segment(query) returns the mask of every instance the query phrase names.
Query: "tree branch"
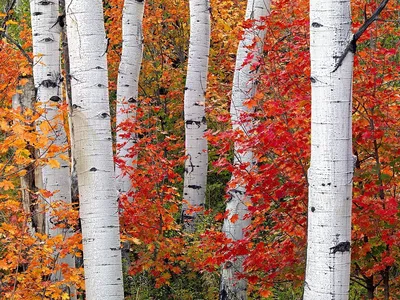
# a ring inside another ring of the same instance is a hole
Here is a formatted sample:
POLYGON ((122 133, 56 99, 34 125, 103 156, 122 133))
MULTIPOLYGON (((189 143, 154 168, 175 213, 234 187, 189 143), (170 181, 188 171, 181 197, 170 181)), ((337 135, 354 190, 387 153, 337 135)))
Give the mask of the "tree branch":
POLYGON ((33 64, 33 60, 30 57, 22 47, 21 45, 5 32, 2 32, 1 35, 5 37, 9 42, 13 44, 18 48, 28 61, 31 64, 33 64))
POLYGON ((340 56, 339 60, 334 69, 332 72, 333 73, 341 66, 343 62, 349 51, 350 51, 355 54, 356 50, 356 43, 361 36, 366 30, 378 17, 389 1, 390 0, 383 0, 378 7, 371 17, 366 20, 365 22, 355 34, 354 34, 352 39, 341 56, 340 56))

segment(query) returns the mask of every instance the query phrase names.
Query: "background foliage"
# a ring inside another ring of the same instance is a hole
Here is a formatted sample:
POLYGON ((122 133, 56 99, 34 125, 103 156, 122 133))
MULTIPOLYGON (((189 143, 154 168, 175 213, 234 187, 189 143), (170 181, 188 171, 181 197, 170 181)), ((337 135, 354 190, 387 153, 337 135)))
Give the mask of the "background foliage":
MULTIPOLYGON (((256 110, 250 117, 256 119, 253 131, 247 137, 231 131, 228 111, 237 45, 243 30, 252 26, 252 22, 243 22, 246 2, 242 0, 211 1, 212 31, 207 97, 207 116, 210 153, 206 206, 197 233, 188 235, 182 231, 180 212, 184 156, 183 139, 183 99, 189 35, 188 1, 147 0, 144 22, 144 56, 140 81, 140 94, 137 121, 123 125, 141 137, 134 148, 138 155, 137 170, 130 174, 135 190, 121 201, 122 239, 130 242, 129 254, 130 264, 125 271, 125 291, 128 299, 218 299, 219 272, 225 261, 237 255, 246 255, 246 273, 241 275, 248 279, 250 299, 300 299, 304 274, 306 233, 307 175, 309 157, 310 111, 308 2, 304 0, 292 1, 281 0, 273 1, 271 16, 266 21, 267 35, 263 50, 253 49, 259 61, 251 67, 259 70, 257 94, 246 104, 256 110), (233 243, 221 233, 227 185, 232 171, 246 184, 252 199, 249 209, 252 221, 244 240, 233 243), (257 170, 249 173, 241 166, 232 166, 232 149, 233 141, 254 152, 258 162, 257 170)), ((400 107, 399 55, 400 31, 398 20, 399 1, 390 1, 378 21, 371 26, 359 41, 355 63, 353 93, 353 150, 357 158, 354 186, 351 297, 358 299, 370 297, 372 292, 379 299, 399 298, 399 197, 400 137, 399 133, 400 107)), ((23 113, 11 109, 11 98, 16 93, 22 93, 21 87, 32 71, 29 62, 20 50, 3 36, 0 42, 0 68, 7 71, 0 73, 0 240, 0 293, 2 297, 17 299, 68 299, 68 287, 74 286, 83 294, 82 270, 59 264, 59 258, 69 253, 79 256, 80 238, 77 211, 71 207, 60 207, 56 212, 57 224, 76 230, 71 238, 57 236, 52 238, 39 234, 32 235, 27 225, 32 216, 24 211, 20 202, 19 176, 23 175, 26 166, 48 163, 52 153, 37 159, 31 157, 27 146, 39 147, 47 143, 46 137, 35 134, 33 123, 40 115, 40 109, 28 110, 23 113), (51 281, 51 276, 60 270, 65 275, 62 282, 51 281)), ((104 0, 106 29, 110 42, 108 54, 111 106, 115 110, 116 81, 121 50, 121 34, 122 0, 104 0)), ((4 13, 0 13, 1 34, 6 31, 30 56, 31 44, 27 0, 17 10, 6 12, 6 0, 0 3, 4 13)), ((376 8, 378 2, 352 0, 353 28, 357 29, 376 8)), ((43 199, 49 196, 45 191, 29 191, 43 199)), ((66 105, 59 109, 66 114, 66 105)))

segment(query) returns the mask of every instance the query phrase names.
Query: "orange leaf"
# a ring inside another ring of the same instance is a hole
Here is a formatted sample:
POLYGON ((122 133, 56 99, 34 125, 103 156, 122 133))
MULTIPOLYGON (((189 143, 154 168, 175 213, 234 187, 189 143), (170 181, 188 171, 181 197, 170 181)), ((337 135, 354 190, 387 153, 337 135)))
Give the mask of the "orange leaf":
POLYGON ((264 297, 270 297, 272 294, 273 293, 269 290, 261 290, 260 293, 261 296, 264 297))
POLYGON ((53 194, 53 193, 44 189, 40 189, 39 191, 42 196, 46 198, 48 198, 54 195, 53 194))
POLYGON ((256 106, 257 105, 257 101, 254 99, 250 99, 244 103, 245 106, 250 109, 256 106))
POLYGON ((40 129, 44 135, 47 135, 52 129, 49 123, 50 122, 44 121, 43 120, 39 126, 40 129))
POLYGON ((230 219, 231 223, 235 223, 239 218, 239 215, 238 214, 234 214, 230 219))
POLYGON ((29 80, 25 78, 22 78, 19 82, 19 84, 23 86, 29 82, 29 80))
POLYGON ((6 191, 10 189, 13 189, 14 187, 13 183, 10 181, 5 180, 1 182, 0 183, 0 187, 4 189, 6 191))
POLYGON ((60 154, 59 157, 63 160, 69 162, 70 160, 68 156, 64 154, 60 154))

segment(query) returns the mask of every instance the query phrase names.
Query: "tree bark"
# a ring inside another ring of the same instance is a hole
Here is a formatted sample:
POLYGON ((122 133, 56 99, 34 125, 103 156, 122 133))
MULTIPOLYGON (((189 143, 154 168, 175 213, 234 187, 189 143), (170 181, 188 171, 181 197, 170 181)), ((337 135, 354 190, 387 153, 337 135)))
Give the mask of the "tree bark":
MULTIPOLYGON (((25 167, 26 173, 25 175, 20 177, 21 187, 21 195, 23 207, 25 212, 30 215, 30 220, 28 224, 30 231, 32 235, 36 232, 43 234, 45 233, 45 217, 44 210, 39 207, 43 205, 35 193, 37 192, 34 163, 25 167)), ((19 90, 22 90, 22 94, 15 94, 12 99, 12 105, 13 109, 18 109, 22 113, 27 109, 33 109, 36 97, 35 89, 33 79, 33 77, 28 77, 28 82, 23 86, 18 87, 19 90)), ((37 152, 35 148, 28 144, 27 149, 30 153, 31 158, 37 159, 37 152)))
POLYGON ((130 153, 130 149, 134 146, 137 136, 125 130, 126 126, 120 126, 127 120, 134 122, 136 117, 136 108, 138 97, 138 88, 141 65, 143 53, 143 43, 142 24, 145 2, 138 0, 125 0, 124 5, 122 21, 122 35, 123 39, 122 48, 122 54, 119 68, 118 77, 116 117, 117 123, 117 134, 116 138, 117 146, 117 157, 121 160, 116 166, 117 187, 120 193, 124 194, 130 191, 132 186, 129 174, 134 171, 136 157, 130 153))
POLYGON ((365 283, 366 281, 367 297, 369 299, 374 299, 374 290, 375 292, 374 278, 375 277, 371 276, 367 278, 366 277, 365 283))
MULTIPOLYGON (((41 123, 47 123, 51 129, 49 133, 50 142, 42 149, 40 149, 40 157, 46 157, 49 145, 64 147, 67 145, 67 140, 63 122, 59 116, 58 105, 62 103, 61 97, 60 52, 60 31, 61 27, 57 24, 59 9, 58 1, 51 1, 31 0, 30 2, 33 42, 33 50, 34 58, 33 71, 35 87, 37 91, 37 100, 45 110, 44 114, 40 119, 38 123, 38 131, 41 123)), ((40 169, 42 180, 42 188, 52 192, 59 191, 48 199, 50 208, 46 214, 46 232, 52 236, 63 233, 59 230, 54 230, 54 224, 52 224, 51 207, 56 201, 63 201, 67 203, 71 203, 71 199, 69 175, 70 171, 69 162, 61 159, 58 152, 56 156, 51 158, 57 160, 60 165, 60 168, 54 168, 44 164, 40 169)))
MULTIPOLYGON (((230 110, 232 125, 233 130, 241 134, 248 135, 252 128, 252 121, 245 116, 253 110, 246 107, 245 102, 253 97, 256 91, 256 83, 257 71, 252 70, 252 65, 259 59, 260 55, 263 51, 263 47, 266 29, 259 29, 258 26, 263 25, 266 17, 270 14, 270 1, 260 0, 248 0, 245 19, 250 19, 254 20, 254 24, 252 28, 246 29, 243 38, 238 47, 232 91, 232 98, 230 110), (253 59, 248 63, 243 65, 249 54, 254 54, 253 59), (254 43, 255 39, 257 40, 255 49, 251 49, 250 45, 254 43)), ((247 206, 251 201, 250 197, 247 193, 245 184, 237 183, 236 186, 228 191, 230 198, 225 209, 229 212, 228 217, 224 220, 223 231, 227 236, 235 241, 243 239, 245 228, 250 224, 251 220, 244 218, 248 211, 247 206), (238 214, 238 218, 235 222, 231 222, 231 218, 238 214)), ((220 299, 247 299, 247 283, 245 279, 237 280, 237 273, 243 272, 243 263, 245 256, 231 258, 231 261, 226 262, 222 270, 222 274, 220 299)), ((239 142, 234 144, 234 165, 238 166, 242 164, 247 165, 246 170, 251 171, 256 164, 252 150, 243 149, 239 142)), ((233 174, 231 180, 238 183, 238 178, 233 174)))
POLYGON ((384 295, 384 300, 389 300, 390 298, 390 267, 386 267, 386 269, 382 272, 384 272, 383 275, 384 295))
POLYGON ((350 1, 332 1, 311 0, 310 9, 311 40, 310 44, 311 62, 312 107, 311 128, 311 161, 308 173, 309 193, 307 261, 304 295, 304 300, 331 299, 348 299, 349 293, 350 269, 351 215, 353 167, 352 142, 352 89, 353 57, 355 49, 350 48, 352 40, 350 6, 350 1), (341 56, 347 50, 347 55, 341 56))
POLYGON ((210 8, 208 0, 189 0, 190 12, 190 35, 187 76, 186 81, 184 99, 185 141, 185 149, 187 158, 185 162, 184 184, 183 197, 188 203, 183 204, 182 213, 185 229, 189 231, 194 231, 195 227, 195 215, 187 212, 189 206, 197 207, 204 206, 206 186, 208 159, 207 141, 204 134, 207 129, 205 109, 205 98, 207 83, 208 65, 208 61, 210 45, 210 8))
MULTIPOLYGON (((62 150, 55 153, 50 159, 54 159, 59 163, 59 167, 55 168, 45 164, 36 170, 36 186, 44 189, 55 194, 47 199, 49 206, 46 210, 45 219, 45 233, 51 236, 62 235, 70 235, 69 229, 61 229, 55 227, 55 218, 52 214, 55 203, 60 201, 70 204, 71 200, 70 166, 68 161, 60 158, 60 154, 64 154, 68 155, 67 145, 68 145, 66 133, 64 127, 64 121, 58 108, 62 103, 61 83, 60 40, 60 36, 62 27, 59 20, 59 1, 49 1, 31 0, 30 2, 33 43, 33 52, 34 56, 33 73, 37 100, 45 110, 38 122, 37 127, 40 133, 41 123, 47 123, 51 129, 47 135, 50 139, 47 145, 38 151, 41 158, 49 155, 48 151, 50 147, 58 147, 62 150)), ((74 259, 69 255, 59 260, 58 263, 65 263, 74 268, 74 259)), ((63 275, 59 272, 52 277, 52 280, 61 280, 63 275)))
POLYGON ((66 0, 66 14, 67 34, 69 43, 70 71, 72 94, 72 123, 74 150, 80 197, 80 216, 82 228, 85 281, 86 298, 90 300, 99 299, 123 299, 123 287, 117 197, 114 168, 108 92, 108 79, 106 54, 108 45, 105 33, 102 0, 86 1, 66 0))

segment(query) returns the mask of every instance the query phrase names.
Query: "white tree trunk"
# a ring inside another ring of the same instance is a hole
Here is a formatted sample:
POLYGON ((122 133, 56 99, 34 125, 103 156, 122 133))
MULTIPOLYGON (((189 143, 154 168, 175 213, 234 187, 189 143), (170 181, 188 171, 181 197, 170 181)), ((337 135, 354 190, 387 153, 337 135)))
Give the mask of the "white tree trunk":
MULTIPOLYGON (((207 128, 205 110, 205 98, 207 82, 208 62, 210 43, 210 8, 208 0, 189 0, 190 12, 190 30, 189 53, 186 83, 185 89, 184 100, 185 138, 185 149, 187 157, 185 164, 184 183, 183 198, 188 202, 189 206, 204 206, 205 200, 206 183, 208 162, 207 139, 203 136, 207 128)), ((182 210, 182 215, 186 230, 193 232, 195 224, 194 220, 195 215, 187 213, 188 205, 184 204, 182 210)))
MULTIPOLYGON (((61 32, 61 28, 58 22, 59 10, 59 2, 55 0, 51 1, 30 0, 31 19, 33 40, 33 52, 34 56, 33 73, 35 86, 37 93, 37 100, 45 110, 44 115, 39 119, 37 128, 40 130, 40 123, 47 123, 51 129, 47 135, 51 140, 46 147, 39 151, 41 157, 48 156, 48 147, 60 147, 61 151, 56 151, 56 155, 49 158, 56 160, 60 166, 59 168, 54 168, 48 165, 43 166, 37 170, 36 185, 55 194, 47 199, 51 207, 46 211, 45 222, 45 232, 51 236, 62 235, 69 235, 68 229, 63 229, 55 228, 55 217, 52 216, 52 206, 55 202, 60 201, 70 204, 71 200, 70 168, 69 162, 60 158, 60 153, 68 156, 67 149, 68 144, 63 119, 59 115, 58 105, 62 104, 61 93, 60 36, 61 32)), ((69 255, 58 261, 58 263, 65 263, 72 267, 74 266, 74 259, 69 255)), ((62 277, 62 273, 58 273, 51 279, 59 281, 62 277)))
POLYGON ((106 55, 107 45, 104 25, 102 0, 88 1, 66 0, 66 17, 71 71, 72 99, 72 123, 74 135, 74 145, 80 197, 80 214, 82 229, 86 295, 88 300, 101 299, 123 299, 123 289, 117 196, 113 158, 108 89, 108 80, 106 55))
POLYGON ((117 134, 116 141, 118 146, 117 153, 117 157, 123 161, 126 167, 117 163, 116 167, 117 187, 120 193, 128 193, 131 189, 130 171, 132 172, 135 167, 134 161, 137 159, 129 151, 135 144, 136 136, 124 130, 120 125, 127 120, 134 122, 136 115, 136 109, 138 94, 138 85, 143 53, 143 45, 142 24, 144 9, 144 0, 125 0, 124 4, 122 22, 122 35, 123 39, 122 48, 122 54, 119 69, 118 76, 116 116, 117 124, 117 134), (126 137, 127 134, 131 136, 126 137))
MULTIPOLYGON (((255 79, 258 73, 251 69, 252 64, 257 62, 263 51, 263 47, 266 29, 261 30, 256 27, 265 23, 265 19, 270 13, 270 0, 248 0, 245 19, 255 19, 253 28, 246 29, 242 40, 239 44, 236 59, 235 71, 233 80, 232 97, 230 112, 233 130, 241 132, 247 135, 252 128, 252 124, 251 120, 241 121, 241 116, 253 111, 243 104, 254 96, 256 89, 256 84, 255 79), (250 63, 242 66, 249 53, 255 54, 250 63), (251 49, 247 48, 252 44, 257 38, 256 49, 251 49)), ((244 219, 244 217, 248 212, 247 205, 251 202, 250 195, 246 195, 246 188, 244 184, 238 183, 235 188, 228 190, 230 197, 225 210, 229 211, 228 218, 224 220, 223 231, 228 237, 236 241, 243 238, 243 231, 250 223, 250 218, 244 219), (231 222, 231 218, 238 214, 238 218, 235 222, 231 222)), ((243 263, 244 257, 235 257, 230 261, 226 262, 222 269, 221 292, 221 299, 247 299, 246 291, 247 287, 247 281, 237 279, 237 273, 243 272, 243 263)), ((234 148, 234 165, 246 164, 248 172, 254 167, 255 163, 254 156, 252 152, 241 147, 239 143, 235 143, 234 148)), ((233 174, 231 180, 237 182, 238 178, 233 174)))
POLYGON ((310 5, 311 40, 310 44, 311 60, 312 112, 311 137, 311 161, 308 173, 309 193, 307 263, 304 290, 304 299, 310 300, 323 299, 348 299, 349 293, 351 224, 352 183, 353 171, 352 140, 352 128, 351 124, 352 110, 352 87, 353 53, 348 52, 342 64, 337 68, 339 57, 344 53, 352 38, 351 27, 350 1, 332 1, 311 0, 310 5))
MULTIPOLYGON (((57 23, 59 6, 57 1, 51 1, 31 0, 30 2, 33 42, 33 51, 34 57, 33 72, 35 87, 37 90, 37 100, 46 111, 39 121, 38 128, 40 128, 40 123, 47 123, 53 129, 49 131, 49 136, 52 140, 45 148, 40 150, 40 156, 46 156, 49 144, 62 147, 68 145, 63 123, 58 117, 59 113, 57 104, 61 104, 61 100, 60 51, 60 25, 57 23)), ((59 191, 53 196, 49 198, 50 205, 54 202, 60 200, 70 204, 71 200, 70 183, 69 176, 70 170, 68 162, 59 158, 59 153, 55 157, 51 157, 59 162, 61 168, 53 168, 47 165, 41 167, 42 186, 41 187, 51 192, 59 191)), ((60 230, 53 230, 54 225, 51 220, 51 209, 46 215, 46 223, 45 225, 47 234, 56 235, 62 233, 60 230)))

